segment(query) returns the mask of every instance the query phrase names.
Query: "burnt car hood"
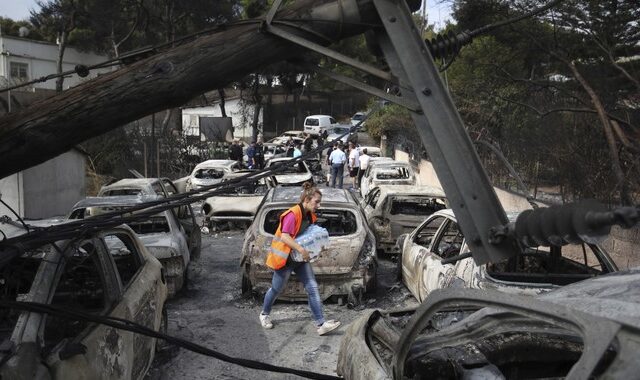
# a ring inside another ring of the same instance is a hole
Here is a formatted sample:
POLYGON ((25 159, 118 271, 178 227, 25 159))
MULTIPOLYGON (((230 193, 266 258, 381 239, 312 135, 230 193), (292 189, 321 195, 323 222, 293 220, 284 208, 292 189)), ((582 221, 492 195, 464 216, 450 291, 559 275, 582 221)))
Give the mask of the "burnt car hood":
POLYGON ((293 184, 297 184, 312 180, 312 176, 311 173, 302 173, 298 174, 278 174, 274 175, 278 184, 284 185, 293 184))
POLYGON ((244 214, 250 213, 255 215, 259 206, 265 195, 245 194, 239 194, 232 196, 218 196, 207 198, 206 203, 210 205, 212 210, 211 214, 214 215, 218 213, 231 213, 236 212, 244 214))
POLYGON ((554 356, 578 347, 574 353, 573 364, 565 369, 572 378, 586 378, 592 376, 607 378, 635 378, 640 368, 636 361, 637 347, 640 342, 640 267, 627 271, 610 274, 566 286, 536 298, 470 289, 448 289, 434 291, 421 306, 408 311, 413 314, 408 322, 397 317, 397 312, 368 311, 349 326, 341 345, 337 372, 349 379, 388 379, 399 374, 398 363, 402 363, 402 376, 441 376, 439 372, 424 372, 436 368, 457 368, 457 378, 467 378, 462 375, 479 375, 481 371, 492 376, 482 378, 504 378, 504 374, 492 363, 523 355, 533 355, 518 347, 518 338, 530 334, 548 335, 555 348, 541 356, 553 365, 554 356), (488 361, 471 364, 477 351, 472 348, 480 341, 494 339, 499 334, 508 337, 499 345, 484 345, 479 356, 488 361), (492 357, 486 355, 486 351, 503 353, 492 357), (474 313, 473 306, 487 306, 474 313), (432 365, 439 361, 444 364, 440 367, 432 365))

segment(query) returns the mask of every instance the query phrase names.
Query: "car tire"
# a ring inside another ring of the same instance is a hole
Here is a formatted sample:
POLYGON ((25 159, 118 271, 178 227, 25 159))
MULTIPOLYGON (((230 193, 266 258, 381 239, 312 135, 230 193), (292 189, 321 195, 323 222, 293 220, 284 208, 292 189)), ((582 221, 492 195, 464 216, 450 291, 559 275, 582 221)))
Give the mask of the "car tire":
POLYGON ((396 267, 396 280, 401 281, 402 281, 402 252, 399 252, 397 256, 396 267))
POLYGON ((246 272, 243 271, 242 275, 241 284, 241 291, 242 295, 246 295, 250 293, 253 287, 251 282, 246 273, 246 272))
MULTIPOLYGON (((158 332, 162 334, 167 335, 168 331, 168 314, 166 308, 167 307, 163 307, 161 319, 159 328, 158 332)), ((163 339, 158 339, 157 337, 155 348, 156 353, 165 350, 169 345, 169 343, 163 339)))

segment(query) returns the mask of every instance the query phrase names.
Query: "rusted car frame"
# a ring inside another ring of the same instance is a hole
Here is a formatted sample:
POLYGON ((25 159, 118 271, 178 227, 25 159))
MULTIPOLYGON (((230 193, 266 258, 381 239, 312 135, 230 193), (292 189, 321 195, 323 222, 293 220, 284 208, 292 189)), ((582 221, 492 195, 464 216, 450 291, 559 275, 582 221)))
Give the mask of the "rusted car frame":
MULTIPOLYGON (((323 195, 321 207, 318 213, 318 224, 329 230, 330 244, 321 254, 319 259, 313 263, 314 271, 319 287, 321 297, 325 300, 331 297, 337 298, 339 303, 347 300, 355 303, 359 302, 362 293, 372 290, 376 284, 377 257, 375 249, 375 238, 368 227, 361 209, 351 194, 344 190, 339 189, 321 188, 323 195)), ((264 263, 281 213, 299 202, 300 192, 299 188, 275 188, 266 195, 253 223, 247 231, 243 245, 241 262, 242 286, 243 294, 252 291, 263 293, 271 286, 272 272, 264 263)), ((293 276, 286 288, 279 298, 283 300, 305 300, 307 295, 301 283, 293 276)))

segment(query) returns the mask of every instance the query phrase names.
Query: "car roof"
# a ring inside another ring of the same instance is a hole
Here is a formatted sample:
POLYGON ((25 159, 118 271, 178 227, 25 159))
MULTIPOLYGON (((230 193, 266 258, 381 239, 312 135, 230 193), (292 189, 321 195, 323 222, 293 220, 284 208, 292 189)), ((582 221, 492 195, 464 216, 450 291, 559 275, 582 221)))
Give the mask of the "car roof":
POLYGON ((307 116, 307 118, 313 118, 328 117, 333 117, 329 115, 309 115, 311 116, 307 116))
POLYGON ((424 185, 380 185, 376 187, 379 188, 382 194, 387 195, 427 195, 437 197, 445 197, 445 193, 441 188, 424 185))
POLYGON ((156 200, 165 199, 164 197, 157 195, 126 195, 122 196, 94 197, 88 197, 76 203, 72 208, 75 209, 82 207, 107 206, 120 206, 135 205, 156 200))
MULTIPOLYGON (((292 206, 300 202, 301 188, 299 187, 275 187, 266 197, 273 203, 287 203, 292 206)), ((355 204, 355 202, 347 190, 331 188, 318 188, 322 194, 322 202, 325 203, 351 204, 355 204)))
POLYGON ((238 161, 232 160, 218 159, 216 160, 208 160, 200 163, 195 166, 194 171, 198 169, 205 168, 227 167, 232 165, 238 161))
POLYGON ((134 186, 132 187, 144 186, 152 184, 161 181, 157 178, 125 178, 108 185, 103 186, 102 189, 108 189, 116 187, 127 187, 134 186))

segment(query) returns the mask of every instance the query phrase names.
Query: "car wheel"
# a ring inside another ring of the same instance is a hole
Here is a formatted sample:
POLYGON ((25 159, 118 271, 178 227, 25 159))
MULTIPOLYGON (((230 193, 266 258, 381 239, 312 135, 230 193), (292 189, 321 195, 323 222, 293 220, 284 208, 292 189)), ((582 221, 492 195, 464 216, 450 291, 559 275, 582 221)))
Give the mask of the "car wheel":
POLYGON ((398 281, 402 281, 402 252, 399 252, 397 256, 396 269, 396 278, 398 281))
MULTIPOLYGON (((168 315, 167 311, 164 306, 162 312, 161 320, 158 332, 162 334, 167 335, 168 331, 168 315)), ((169 343, 163 339, 156 339, 156 343, 155 348, 156 352, 164 351, 169 345, 169 343)))
POLYGON ((245 295, 252 291, 252 284, 245 271, 242 274, 241 287, 241 291, 243 295, 245 295))

